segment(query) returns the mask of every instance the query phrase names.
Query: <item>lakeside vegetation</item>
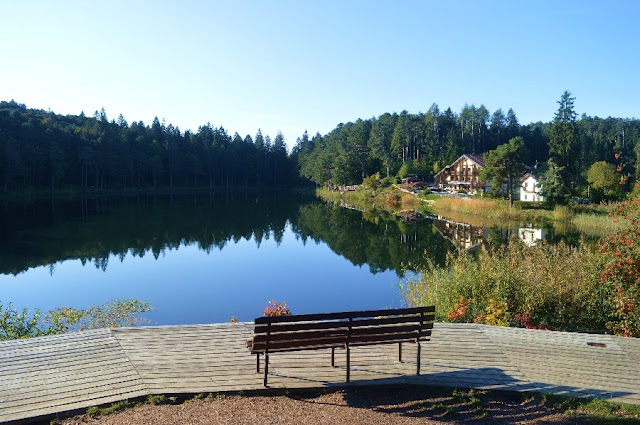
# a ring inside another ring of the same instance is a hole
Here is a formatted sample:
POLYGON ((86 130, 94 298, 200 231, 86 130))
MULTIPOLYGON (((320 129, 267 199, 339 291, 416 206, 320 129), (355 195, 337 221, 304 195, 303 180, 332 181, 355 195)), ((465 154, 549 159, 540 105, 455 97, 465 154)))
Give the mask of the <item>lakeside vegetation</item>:
POLYGON ((614 222, 608 213, 614 204, 604 203, 589 205, 553 205, 549 203, 533 203, 517 202, 511 208, 508 201, 487 197, 461 197, 441 196, 425 192, 419 195, 400 190, 398 186, 391 184, 388 179, 380 179, 376 175, 365 178, 365 183, 350 191, 331 190, 327 188, 316 189, 316 195, 320 198, 338 205, 348 205, 364 212, 367 218, 386 217, 393 215, 403 216, 401 212, 412 210, 427 214, 431 212, 447 217, 459 222, 464 222, 483 227, 516 227, 522 223, 533 225, 561 228, 572 226, 582 233, 601 237, 612 233, 626 226, 625 222, 614 222))
POLYGON ((410 305, 438 305, 438 319, 445 321, 475 322, 503 326, 520 326, 529 328, 576 331, 608 331, 619 335, 640 337, 640 285, 638 281, 640 274, 640 198, 613 204, 612 221, 624 222, 615 232, 602 237, 594 247, 582 243, 574 248, 561 243, 556 245, 541 243, 530 248, 517 240, 511 240, 508 245, 495 250, 480 252, 476 258, 464 253, 449 256, 445 268, 428 262, 417 278, 405 281, 401 286, 401 291, 410 305))
POLYGON ((6 340, 19 339, 58 334, 74 331, 93 329, 140 325, 148 322, 138 314, 152 311, 153 307, 145 301, 130 299, 121 299, 107 302, 98 306, 92 306, 86 309, 79 309, 68 307, 62 307, 43 313, 39 309, 31 313, 26 307, 21 310, 15 309, 11 304, 3 305, 0 301, 0 341, 6 340))

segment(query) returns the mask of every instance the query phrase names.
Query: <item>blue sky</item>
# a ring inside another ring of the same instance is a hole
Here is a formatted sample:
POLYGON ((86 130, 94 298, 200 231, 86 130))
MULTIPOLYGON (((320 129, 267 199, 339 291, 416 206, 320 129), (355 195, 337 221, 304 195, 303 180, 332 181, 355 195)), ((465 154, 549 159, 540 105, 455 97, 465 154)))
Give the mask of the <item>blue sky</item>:
POLYGON ((551 120, 564 89, 573 93, 578 114, 640 118, 640 1, 622 1, 392 1, 292 1, 37 1, 0 3, 0 37, 2 41, 0 72, 0 101, 13 99, 26 105, 65 114, 92 113, 104 106, 110 119, 122 113, 129 122, 142 120, 149 125, 155 115, 186 130, 208 122, 232 132, 255 135, 258 128, 273 137, 281 129, 290 147, 304 131, 326 133, 340 123, 405 109, 414 113, 427 110, 433 102, 458 112, 465 104, 485 105, 489 110, 513 108, 522 123, 551 120))

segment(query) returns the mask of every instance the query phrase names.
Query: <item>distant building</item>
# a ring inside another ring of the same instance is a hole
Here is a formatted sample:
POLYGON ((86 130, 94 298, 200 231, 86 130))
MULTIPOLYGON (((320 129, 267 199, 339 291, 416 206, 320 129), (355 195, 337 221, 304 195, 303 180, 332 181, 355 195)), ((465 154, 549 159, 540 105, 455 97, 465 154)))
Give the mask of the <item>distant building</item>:
POLYGON ((460 157, 450 165, 446 166, 434 176, 434 184, 441 189, 456 191, 473 191, 480 188, 484 188, 479 179, 480 170, 486 166, 482 155, 477 155, 465 154, 460 157))
POLYGON ((520 200, 530 202, 541 202, 545 201, 545 197, 540 194, 540 190, 541 188, 534 175, 529 173, 527 173, 521 178, 520 200))

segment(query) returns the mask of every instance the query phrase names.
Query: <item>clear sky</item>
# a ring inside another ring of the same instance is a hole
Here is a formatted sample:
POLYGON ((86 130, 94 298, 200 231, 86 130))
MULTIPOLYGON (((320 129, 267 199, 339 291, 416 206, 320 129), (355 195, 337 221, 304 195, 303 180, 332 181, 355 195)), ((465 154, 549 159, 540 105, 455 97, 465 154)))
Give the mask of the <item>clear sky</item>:
POLYGON ((208 122, 234 133, 255 135, 258 128, 272 137, 281 129, 290 147, 306 128, 311 134, 328 132, 339 123, 405 109, 413 113, 427 110, 433 102, 458 112, 465 103, 485 106, 490 110, 513 108, 521 123, 551 120, 562 92, 569 89, 576 98, 575 107, 579 114, 640 118, 640 1, 591 0, 423 1, 326 0, 126 1, 7 1, 0 2, 0 100, 15 100, 28 106, 66 114, 92 113, 104 106, 111 120, 122 113, 129 122, 142 120, 149 125, 156 115, 186 131, 208 122))

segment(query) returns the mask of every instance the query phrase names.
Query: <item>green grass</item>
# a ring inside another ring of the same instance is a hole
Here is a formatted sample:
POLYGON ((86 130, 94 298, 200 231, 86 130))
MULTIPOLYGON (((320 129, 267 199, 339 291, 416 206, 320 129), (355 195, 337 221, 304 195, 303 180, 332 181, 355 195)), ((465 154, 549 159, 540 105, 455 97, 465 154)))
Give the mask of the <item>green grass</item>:
POLYGON ((121 411, 128 408, 133 407, 140 403, 132 403, 127 400, 122 400, 114 403, 108 406, 102 407, 98 407, 94 406, 87 408, 86 414, 91 417, 96 417, 108 415, 121 411))
POLYGON ((555 395, 547 394, 539 395, 546 405, 562 411, 571 416, 584 417, 588 418, 600 424, 616 424, 623 425, 640 423, 640 406, 606 401, 601 399, 588 399, 555 395))

